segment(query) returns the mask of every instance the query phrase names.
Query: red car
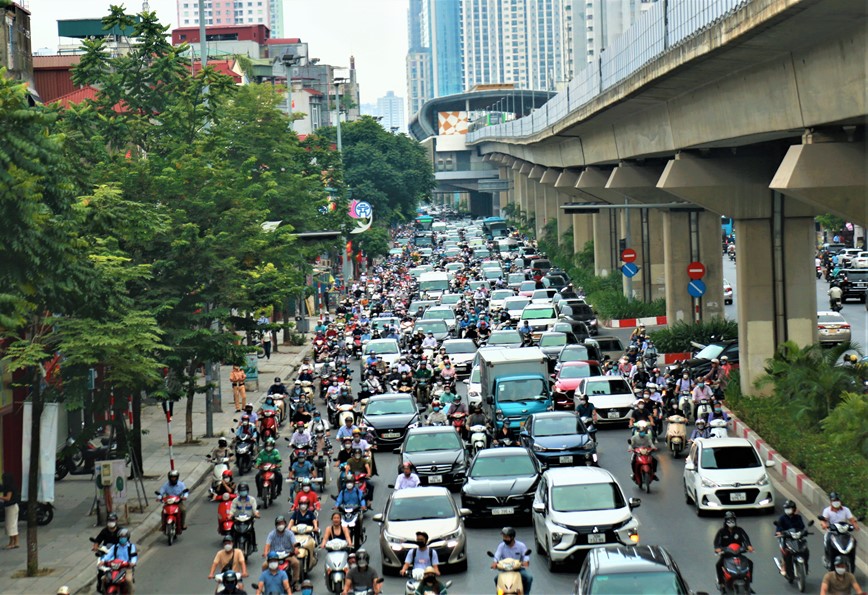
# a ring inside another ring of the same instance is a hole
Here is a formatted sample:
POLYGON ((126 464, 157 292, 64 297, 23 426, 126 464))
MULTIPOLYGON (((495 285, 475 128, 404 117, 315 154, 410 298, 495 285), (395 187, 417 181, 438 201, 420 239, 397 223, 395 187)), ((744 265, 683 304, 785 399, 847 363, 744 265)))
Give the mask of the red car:
POLYGON ((553 394, 554 406, 556 410, 574 410, 575 406, 573 401, 574 393, 581 379, 601 375, 602 371, 598 362, 593 360, 587 361, 574 361, 564 362, 558 373, 553 376, 554 383, 553 394))

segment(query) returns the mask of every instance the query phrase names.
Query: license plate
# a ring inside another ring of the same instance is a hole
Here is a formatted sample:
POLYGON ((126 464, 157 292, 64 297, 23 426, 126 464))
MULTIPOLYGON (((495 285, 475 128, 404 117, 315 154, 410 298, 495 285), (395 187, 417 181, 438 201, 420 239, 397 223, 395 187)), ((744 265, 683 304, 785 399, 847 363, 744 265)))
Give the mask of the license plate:
POLYGON ((514 507, 499 507, 492 509, 492 515, 510 515, 514 514, 514 507))
POLYGON ((732 492, 730 495, 730 501, 735 502, 746 502, 746 492, 732 492))
POLYGON ((399 432, 388 432, 382 434, 382 437, 386 439, 393 439, 401 437, 399 432))
POLYGON ((611 410, 607 412, 607 417, 611 419, 616 419, 620 417, 619 412, 615 410, 611 410))
POLYGON ((606 538, 605 534, 588 534, 588 544, 600 544, 606 542, 606 538))
POLYGON ((443 476, 441 475, 432 475, 428 477, 428 482, 431 484, 438 484, 443 483, 443 476))
POLYGON ((573 461, 573 457, 571 456, 560 456, 559 459, 559 463, 572 463, 573 461))

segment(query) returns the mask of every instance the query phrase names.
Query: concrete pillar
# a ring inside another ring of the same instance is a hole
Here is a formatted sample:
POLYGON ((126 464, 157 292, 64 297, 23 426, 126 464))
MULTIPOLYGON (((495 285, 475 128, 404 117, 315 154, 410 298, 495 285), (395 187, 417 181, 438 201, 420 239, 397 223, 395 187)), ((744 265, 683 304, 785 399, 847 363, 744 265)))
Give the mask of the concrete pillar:
POLYGON ((583 251, 586 243, 594 240, 594 231, 593 222, 595 214, 572 214, 573 246, 574 254, 583 251))
POLYGON ((542 188, 540 181, 544 173, 546 168, 538 165, 531 166, 528 164, 529 169, 528 173, 529 187, 534 200, 535 234, 538 239, 542 237, 546 219, 546 199, 543 186, 542 188))
POLYGON ((604 277, 617 272, 618 261, 614 255, 618 245, 617 240, 616 212, 611 209, 606 209, 592 215, 594 250, 594 259, 595 275, 604 277))
POLYGON ((571 201, 571 197, 565 193, 557 190, 556 184, 563 174, 562 170, 555 168, 547 168, 540 181, 547 189, 548 197, 554 197, 553 202, 554 216, 557 220, 557 238, 558 244, 562 244, 564 235, 570 229, 572 221, 570 216, 564 212, 561 206, 571 201))
POLYGON ((511 169, 501 166, 499 169, 499 179, 510 182, 510 189, 499 193, 498 195, 499 209, 500 216, 503 216, 504 209, 512 202, 513 196, 513 192, 511 178, 511 169))
POLYGON ((561 242, 560 234, 561 224, 558 215, 560 210, 559 205, 558 193, 550 186, 541 184, 540 187, 544 195, 545 201, 545 217, 544 226, 553 221, 557 224, 553 233, 557 236, 555 239, 557 243, 561 242))

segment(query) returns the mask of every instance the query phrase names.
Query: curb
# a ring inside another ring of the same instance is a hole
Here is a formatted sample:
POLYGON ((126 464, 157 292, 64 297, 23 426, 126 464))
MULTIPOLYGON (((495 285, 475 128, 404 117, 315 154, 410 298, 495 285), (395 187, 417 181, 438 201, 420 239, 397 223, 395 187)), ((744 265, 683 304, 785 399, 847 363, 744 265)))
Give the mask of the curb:
POLYGON ((605 326, 609 328, 627 328, 642 325, 650 326, 663 325, 667 324, 667 316, 657 316, 655 317, 631 318, 606 321, 605 326))
MULTIPOLYGON (((803 516, 809 519, 814 517, 828 505, 828 497, 827 492, 814 482, 800 469, 794 465, 775 450, 730 410, 724 407, 732 420, 732 436, 746 438, 756 449, 763 460, 768 461, 774 461, 776 474, 781 477, 784 490, 796 496, 802 505, 800 509, 813 512, 803 512, 803 516)), ((857 550, 856 564, 861 573, 868 574, 868 558, 863 547, 857 550)))
POLYGON ((678 353, 662 353, 658 354, 658 364, 661 357, 664 364, 673 364, 679 361, 691 359, 692 355, 690 352, 682 352, 678 353))

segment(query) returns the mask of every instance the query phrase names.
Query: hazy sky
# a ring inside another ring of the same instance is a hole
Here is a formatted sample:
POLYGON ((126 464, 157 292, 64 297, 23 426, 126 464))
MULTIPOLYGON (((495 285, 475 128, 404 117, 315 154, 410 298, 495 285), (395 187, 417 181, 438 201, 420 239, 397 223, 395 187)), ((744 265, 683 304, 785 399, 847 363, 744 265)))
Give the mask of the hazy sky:
MULTIPOLYGON (((299 37, 309 44, 310 57, 319 57, 323 62, 348 67, 349 56, 355 56, 362 102, 371 103, 391 89, 400 97, 406 97, 405 72, 405 58, 407 46, 407 0, 284 0, 284 36, 299 37)), ((60 19, 95 18, 106 15, 110 4, 122 4, 130 11, 140 12, 142 0, 24 0, 32 14, 32 50, 47 47, 56 50, 58 43, 56 20, 60 19)), ((149 0, 150 8, 163 21, 177 27, 176 0, 149 0)))

